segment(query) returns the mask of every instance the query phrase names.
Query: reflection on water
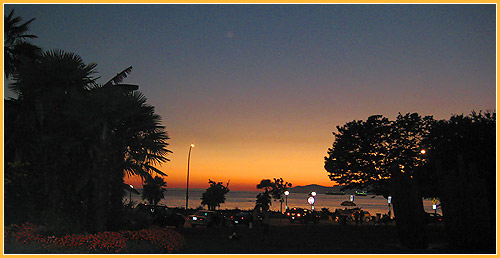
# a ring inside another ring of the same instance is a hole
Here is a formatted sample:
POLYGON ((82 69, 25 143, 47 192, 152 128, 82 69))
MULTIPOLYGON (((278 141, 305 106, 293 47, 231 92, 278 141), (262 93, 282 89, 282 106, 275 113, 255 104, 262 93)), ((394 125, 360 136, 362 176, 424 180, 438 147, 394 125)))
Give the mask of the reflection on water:
MULTIPOLYGON (((255 204, 256 196, 259 192, 247 191, 230 191, 226 196, 226 202, 221 205, 220 209, 232 209, 236 208, 243 209, 253 209, 255 204)), ((375 196, 370 195, 366 196, 354 196, 354 201, 358 207, 368 211, 374 215, 376 213, 387 213, 389 209, 387 199, 381 196, 375 196)), ((318 194, 315 199, 315 209, 328 208, 332 213, 337 208, 344 208, 339 204, 350 199, 350 195, 332 195, 318 194)), ((158 204, 170 207, 185 207, 185 200, 186 194, 185 189, 168 189, 163 200, 158 204)), ((307 200, 310 196, 306 193, 290 193, 287 199, 288 207, 312 208, 307 200)), ((198 208, 201 204, 201 197, 205 189, 189 189, 189 208, 198 208)), ((428 212, 433 212, 432 207, 432 202, 429 200, 424 200, 424 209, 428 212)), ((272 201, 271 210, 280 211, 280 201, 272 201)), ((142 202, 141 196, 132 194, 132 200, 136 203, 142 202)), ((128 201, 129 195, 125 195, 125 201, 128 201)), ((283 211, 285 208, 285 202, 283 202, 283 211)), ((140 193, 143 190, 139 189, 140 193)))

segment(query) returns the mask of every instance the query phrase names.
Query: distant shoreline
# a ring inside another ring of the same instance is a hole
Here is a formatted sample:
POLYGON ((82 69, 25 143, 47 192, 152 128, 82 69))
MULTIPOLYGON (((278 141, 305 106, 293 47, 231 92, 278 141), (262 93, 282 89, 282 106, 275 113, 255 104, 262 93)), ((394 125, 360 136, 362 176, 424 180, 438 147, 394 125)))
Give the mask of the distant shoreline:
MULTIPOLYGON (((328 191, 334 191, 340 189, 340 186, 329 187, 313 184, 309 185, 301 186, 297 186, 289 188, 290 191, 293 191, 299 193, 306 193, 311 191, 315 191, 320 194, 323 194, 328 191)), ((231 190, 230 188, 231 191, 236 192, 261 192, 264 191, 260 189, 250 190, 231 190)), ((172 190, 181 190, 185 191, 187 189, 185 188, 170 188, 166 187, 167 191, 172 190)), ((190 192, 191 190, 198 191, 203 191, 207 189, 205 188, 189 188, 190 192)), ((142 190, 144 188, 134 188, 138 190, 142 190)))

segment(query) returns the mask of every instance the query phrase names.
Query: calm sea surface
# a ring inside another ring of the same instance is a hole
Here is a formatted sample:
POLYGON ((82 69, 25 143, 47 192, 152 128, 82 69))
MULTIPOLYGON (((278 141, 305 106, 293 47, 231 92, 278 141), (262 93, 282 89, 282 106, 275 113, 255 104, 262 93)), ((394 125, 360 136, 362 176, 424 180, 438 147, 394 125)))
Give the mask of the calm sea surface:
MULTIPOLYGON (((236 208, 243 209, 254 209, 256 197, 259 192, 249 191, 230 191, 226 196, 226 202, 220 205, 220 209, 232 209, 236 208)), ((354 196, 354 201, 358 207, 368 211, 373 215, 377 213, 387 213, 389 209, 387 200, 381 196, 375 196, 370 195, 366 196, 354 196)), ((339 204, 350 199, 350 195, 335 195, 317 194, 315 204, 315 209, 328 208, 332 213, 337 208, 345 208, 339 204)), ((186 193, 185 189, 177 189, 168 189, 163 200, 158 204, 170 207, 185 207, 185 201, 186 193)), ((308 197, 308 193, 290 193, 287 199, 288 207, 312 208, 307 201, 308 197)), ((189 208, 198 208, 201 204, 201 197, 205 189, 189 189, 189 208)), ((428 212, 433 212, 432 207, 432 202, 429 200, 424 200, 424 209, 428 212)), ((280 211, 280 202, 273 200, 271 210, 280 211)), ((132 200, 136 203, 144 202, 140 195, 132 194, 132 200)), ((125 197, 125 201, 129 201, 129 193, 125 197)), ((285 208, 285 202, 283 202, 283 211, 285 208)), ((139 189, 140 193, 143 190, 139 189)))

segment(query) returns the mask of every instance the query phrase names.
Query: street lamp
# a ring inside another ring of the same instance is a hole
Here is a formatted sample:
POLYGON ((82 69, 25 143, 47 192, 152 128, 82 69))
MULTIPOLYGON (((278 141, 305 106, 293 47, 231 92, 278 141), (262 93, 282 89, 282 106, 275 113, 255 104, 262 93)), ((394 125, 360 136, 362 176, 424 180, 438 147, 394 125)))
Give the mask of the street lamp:
POLYGON ((311 196, 308 198, 308 202, 311 206, 311 209, 314 210, 314 206, 315 200, 316 192, 312 191, 314 192, 311 192, 309 195, 311 196))
POLYGON ((390 220, 391 217, 391 209, 392 197, 390 196, 388 196, 388 205, 389 209, 388 214, 390 220))
POLYGON ((311 209, 314 210, 314 208, 315 198, 312 196, 311 195, 308 199, 308 203, 311 205, 311 209))
POLYGON ((423 149, 419 152, 422 154, 426 154, 426 150, 424 149, 423 149))
MULTIPOLYGON (((132 197, 131 196, 132 190, 130 190, 129 195, 130 193, 129 198, 129 203, 131 207, 132 205, 132 197)), ((129 185, 131 189, 135 188, 132 186, 134 185, 129 184, 131 185, 129 185)))
POLYGON ((286 210, 288 210, 287 201, 287 196, 291 193, 289 191, 285 191, 284 193, 285 195, 285 206, 286 210))
POLYGON ((186 194, 186 212, 188 208, 188 198, 189 188, 189 176, 190 156, 192 148, 196 146, 193 144, 191 144, 189 149, 188 156, 187 173, 187 177, 186 194))

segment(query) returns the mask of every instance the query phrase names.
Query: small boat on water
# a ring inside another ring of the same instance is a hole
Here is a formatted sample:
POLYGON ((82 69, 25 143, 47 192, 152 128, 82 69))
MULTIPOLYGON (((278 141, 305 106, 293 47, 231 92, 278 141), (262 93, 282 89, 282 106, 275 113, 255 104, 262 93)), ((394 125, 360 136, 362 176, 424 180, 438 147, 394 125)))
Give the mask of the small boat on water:
POLYGON ((327 195, 345 195, 345 192, 341 191, 342 192, 328 192, 328 191, 324 193, 327 195))
POLYGON ((366 196, 369 194, 365 191, 357 191, 356 189, 355 194, 357 196, 366 196))

